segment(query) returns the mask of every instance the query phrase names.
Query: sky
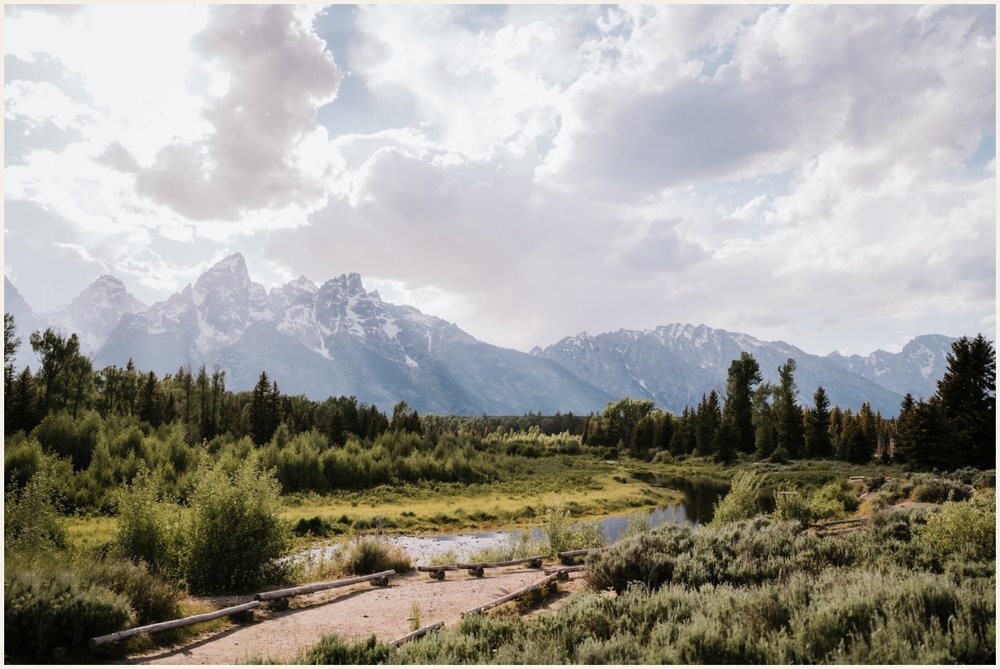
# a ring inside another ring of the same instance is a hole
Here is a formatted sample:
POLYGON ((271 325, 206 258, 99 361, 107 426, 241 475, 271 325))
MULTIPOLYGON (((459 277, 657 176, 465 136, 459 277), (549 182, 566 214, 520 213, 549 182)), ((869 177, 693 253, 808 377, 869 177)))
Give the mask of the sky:
POLYGON ((4 271, 37 313, 58 309, 103 273, 117 276, 146 304, 165 299, 233 251, 244 254, 252 279, 270 288, 303 275, 317 283, 354 271, 386 301, 408 304, 457 324, 482 341, 526 351, 584 331, 592 334, 681 322, 787 341, 813 354, 895 351, 919 334, 996 336, 996 10, 992 4, 952 6, 746 5, 387 5, 162 5, 4 6, 4 271))

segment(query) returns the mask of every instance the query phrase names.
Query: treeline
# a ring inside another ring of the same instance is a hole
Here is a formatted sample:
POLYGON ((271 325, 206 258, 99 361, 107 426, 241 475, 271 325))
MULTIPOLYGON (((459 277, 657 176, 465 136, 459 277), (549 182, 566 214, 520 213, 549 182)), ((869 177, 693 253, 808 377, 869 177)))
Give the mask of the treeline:
POLYGON ((885 419, 866 402, 857 413, 831 405, 822 385, 815 390, 812 408, 799 405, 793 358, 778 368, 778 384, 763 383, 758 362, 746 351, 729 366, 725 397, 714 390, 704 396, 696 407, 686 407, 678 417, 656 408, 652 401, 626 398, 610 404, 602 414, 588 417, 582 442, 648 459, 664 454, 710 456, 727 463, 741 454, 777 461, 802 458, 836 458, 863 465, 874 458, 905 463, 919 469, 991 468, 995 466, 995 353, 992 344, 979 334, 975 339, 961 338, 954 343, 947 359, 947 370, 934 396, 925 401, 905 396, 898 418, 885 419))
POLYGON ((225 389, 225 371, 183 368, 161 377, 128 364, 95 370, 75 335, 63 336, 51 330, 33 333, 28 340, 41 362, 38 370, 15 371, 12 361, 20 343, 12 316, 5 314, 5 436, 20 434, 5 451, 8 483, 14 473, 21 482, 43 456, 55 456, 71 468, 77 482, 72 498, 82 507, 102 506, 100 489, 129 481, 142 462, 181 490, 185 475, 204 462, 238 461, 259 450, 264 464, 275 469, 284 492, 355 489, 393 482, 426 480, 468 482, 490 480, 518 467, 506 458, 579 453, 586 448, 609 458, 627 454, 644 460, 693 454, 727 462, 744 456, 759 459, 837 458, 860 464, 875 458, 904 462, 921 469, 990 468, 995 464, 995 357, 992 344, 981 336, 956 340, 937 393, 927 400, 904 399, 899 417, 887 420, 865 403, 857 413, 831 405, 822 386, 815 391, 811 408, 799 404, 794 359, 778 368, 778 383, 763 383, 758 362, 746 351, 729 366, 725 395, 714 390, 677 416, 656 408, 652 401, 624 398, 587 417, 568 414, 495 417, 420 416, 402 401, 388 414, 351 396, 318 400, 282 394, 276 381, 263 372, 253 390, 236 392, 225 389))

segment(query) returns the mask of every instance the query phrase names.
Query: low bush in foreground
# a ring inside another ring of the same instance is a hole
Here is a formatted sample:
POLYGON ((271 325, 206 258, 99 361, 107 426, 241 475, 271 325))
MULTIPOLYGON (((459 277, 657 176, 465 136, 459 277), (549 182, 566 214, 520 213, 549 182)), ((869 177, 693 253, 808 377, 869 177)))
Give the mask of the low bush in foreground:
POLYGON ((405 551, 378 538, 370 537, 359 537, 351 546, 345 559, 344 567, 347 572, 356 575, 366 575, 394 569, 398 573, 404 573, 412 569, 410 557, 405 551))

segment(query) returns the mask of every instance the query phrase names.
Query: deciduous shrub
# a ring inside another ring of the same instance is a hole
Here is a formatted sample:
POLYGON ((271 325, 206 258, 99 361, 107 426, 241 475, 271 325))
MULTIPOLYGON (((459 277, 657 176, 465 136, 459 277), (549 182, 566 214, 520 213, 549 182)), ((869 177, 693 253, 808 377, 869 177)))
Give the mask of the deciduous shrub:
POLYGON ((279 486, 272 473, 260 471, 252 458, 243 463, 231 477, 218 469, 208 470, 198 482, 190 500, 190 517, 181 534, 178 561, 182 576, 193 592, 239 591, 280 577, 280 568, 276 561, 283 553, 287 543, 286 526, 279 517, 279 486))
POLYGON ((393 650, 392 646, 378 641, 373 634, 365 640, 353 643, 346 642, 336 634, 324 636, 318 644, 300 655, 294 660, 292 664, 311 665, 356 665, 367 666, 386 663, 393 650))
POLYGON ((399 573, 405 573, 411 569, 411 561, 408 555, 401 549, 375 537, 360 537, 353 544, 347 554, 345 566, 349 573, 357 575, 364 575, 376 573, 391 569, 399 573))
POLYGON ((606 544, 606 539, 598 522, 572 522, 569 510, 565 507, 558 508, 552 507, 546 507, 540 514, 543 521, 542 527, 547 538, 549 553, 554 554, 570 550, 578 550, 601 547, 606 544))
POLYGON ((70 650, 82 645, 88 638, 123 628, 136 619, 126 597, 82 578, 71 569, 19 565, 5 566, 4 598, 5 612, 4 618, 5 654, 37 660, 53 659, 60 648, 70 650))
POLYGON ((20 552, 32 554, 64 547, 66 543, 66 534, 54 500, 55 490, 51 477, 43 471, 34 474, 23 488, 9 491, 4 493, 4 525, 5 555, 20 552))
POLYGON ((945 503, 938 512, 927 514, 925 526, 917 528, 915 542, 930 558, 938 568, 951 560, 978 562, 995 561, 996 530, 995 493, 981 493, 975 500, 945 503))
POLYGON ((758 500, 765 476, 751 470, 740 470, 732 479, 730 491, 716 503, 712 521, 713 526, 751 518, 759 513, 758 500))

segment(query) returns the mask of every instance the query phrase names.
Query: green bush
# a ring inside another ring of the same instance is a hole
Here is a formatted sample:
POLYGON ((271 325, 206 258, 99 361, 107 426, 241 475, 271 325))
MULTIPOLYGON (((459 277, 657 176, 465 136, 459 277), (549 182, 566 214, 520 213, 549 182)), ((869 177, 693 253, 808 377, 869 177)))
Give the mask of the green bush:
POLYGON ((814 520, 813 512, 806 500, 799 491, 781 491, 776 494, 775 504, 774 518, 778 520, 798 521, 806 526, 814 520))
POLYGON ((353 544, 347 554, 345 567, 349 573, 357 575, 367 575, 392 569, 398 573, 404 573, 411 570, 411 562, 409 556, 403 551, 397 547, 390 545, 384 541, 374 537, 360 537, 353 544))
POLYGON ((207 471, 197 483, 190 500, 190 516, 179 534, 177 553, 180 574, 193 592, 234 592, 281 578, 281 568, 277 562, 287 545, 286 526, 279 517, 279 486, 271 472, 261 472, 251 458, 239 466, 232 477, 217 468, 207 471))
POLYGON ((953 481, 936 478, 919 482, 913 489, 910 495, 910 499, 916 502, 935 503, 943 503, 947 501, 962 501, 968 499, 971 495, 971 489, 966 485, 953 481))
POLYGON ((860 505, 860 498, 856 495, 848 484, 841 480, 828 482, 810 495, 808 505, 814 520, 820 520, 841 517, 856 511, 860 505))
POLYGON ((72 652, 79 649, 89 638, 127 627, 136 619, 126 597, 81 577, 71 569, 16 565, 8 563, 5 567, 4 597, 5 617, 4 631, 5 643, 4 653, 13 657, 42 661, 58 657, 60 652, 72 652))
POLYGON ((54 485, 51 477, 45 471, 34 474, 23 488, 9 491, 4 493, 4 523, 5 555, 19 552, 34 554, 64 547, 66 543, 66 535, 61 518, 56 509, 54 485))
POLYGON ((323 637, 318 644, 298 656, 292 663, 302 665, 356 665, 363 666, 381 664, 385 664, 392 653, 393 647, 387 644, 379 642, 373 634, 364 641, 352 643, 346 642, 334 633, 323 637))
POLYGON ((991 562, 995 560, 996 534, 995 494, 981 494, 975 500, 960 502, 946 502, 938 512, 928 514, 925 525, 916 530, 915 544, 930 557, 933 564, 940 567, 951 560, 970 562, 991 562))
POLYGON ((573 522, 568 508, 564 507, 559 508, 547 507, 541 512, 542 528, 547 538, 549 553, 553 555, 563 551, 596 548, 606 545, 606 539, 598 522, 573 522))
POLYGON ((161 482, 143 467, 132 484, 120 490, 116 496, 118 515, 113 543, 122 556, 137 561, 141 560, 161 573, 173 568, 172 561, 174 548, 172 542, 174 538, 171 534, 177 530, 169 524, 169 517, 173 512, 163 504, 160 494, 161 482))
POLYGON ((764 475, 750 470, 741 470, 734 475, 729 492, 715 504, 713 516, 711 523, 717 525, 752 518, 759 513, 758 499, 765 479, 764 475))

